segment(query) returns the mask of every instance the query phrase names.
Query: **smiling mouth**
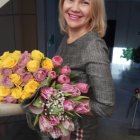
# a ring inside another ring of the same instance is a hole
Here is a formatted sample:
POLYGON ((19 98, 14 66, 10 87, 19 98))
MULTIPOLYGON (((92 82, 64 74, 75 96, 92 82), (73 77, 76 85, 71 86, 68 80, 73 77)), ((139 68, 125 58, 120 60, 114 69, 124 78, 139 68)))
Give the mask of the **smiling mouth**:
POLYGON ((73 20, 77 20, 81 18, 82 17, 78 15, 70 14, 68 13, 69 18, 73 20))

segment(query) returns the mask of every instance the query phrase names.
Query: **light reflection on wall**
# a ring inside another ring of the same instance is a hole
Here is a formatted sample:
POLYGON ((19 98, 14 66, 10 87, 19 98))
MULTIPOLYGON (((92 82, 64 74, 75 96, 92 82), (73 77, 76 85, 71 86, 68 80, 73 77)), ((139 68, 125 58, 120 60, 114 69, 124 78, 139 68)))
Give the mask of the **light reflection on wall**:
POLYGON ((121 80, 122 78, 122 73, 125 71, 130 69, 131 67, 131 63, 132 63, 129 59, 128 61, 124 58, 121 57, 122 53, 123 53, 123 49, 125 49, 125 47, 119 48, 121 47, 114 47, 113 52, 112 58, 111 69, 112 74, 113 78, 113 79, 117 80, 121 80))
POLYGON ((123 49, 126 49, 124 47, 120 48, 122 47, 115 47, 114 46, 113 51, 112 64, 121 64, 130 65, 131 64, 131 60, 128 60, 128 61, 124 58, 121 57, 122 53, 123 53, 123 49))

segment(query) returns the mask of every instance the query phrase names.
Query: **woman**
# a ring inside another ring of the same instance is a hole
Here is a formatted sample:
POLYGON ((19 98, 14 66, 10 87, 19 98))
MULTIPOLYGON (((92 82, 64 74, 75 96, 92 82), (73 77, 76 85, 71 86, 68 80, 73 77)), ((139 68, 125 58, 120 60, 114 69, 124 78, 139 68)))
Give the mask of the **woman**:
POLYGON ((61 30, 65 33, 65 35, 57 51, 57 55, 63 56, 64 61, 64 65, 69 65, 73 71, 77 73, 79 77, 78 81, 83 82, 87 82, 91 87, 88 94, 90 98, 90 104, 91 112, 84 116, 78 120, 79 128, 74 131, 69 138, 63 138, 61 139, 82 140, 94 140, 96 135, 97 121, 98 116, 109 116, 112 114, 114 106, 114 89, 111 75, 109 62, 108 57, 108 49, 103 39, 101 38, 105 35, 106 27, 106 20, 105 11, 104 0, 59 0, 59 21, 61 30))

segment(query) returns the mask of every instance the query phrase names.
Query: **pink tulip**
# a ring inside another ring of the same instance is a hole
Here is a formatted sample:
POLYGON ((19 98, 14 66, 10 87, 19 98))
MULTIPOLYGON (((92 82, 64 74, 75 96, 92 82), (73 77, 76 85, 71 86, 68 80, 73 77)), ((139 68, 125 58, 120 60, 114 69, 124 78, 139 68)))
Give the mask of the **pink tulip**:
POLYGON ((33 75, 36 81, 40 82, 44 80, 46 78, 48 71, 48 70, 43 68, 39 68, 37 72, 33 73, 33 75))
POLYGON ((68 119, 64 119, 66 120, 62 121, 62 124, 64 128, 70 131, 74 131, 75 127, 74 129, 74 122, 73 124, 72 120, 68 119))
POLYGON ((65 100, 63 104, 65 112, 66 111, 73 111, 76 104, 72 101, 70 100, 65 100))
POLYGON ((84 114, 89 112, 90 110, 89 103, 88 99, 87 101, 83 102, 76 106, 74 110, 78 113, 80 114, 84 114))
POLYGON ((52 88, 53 87, 42 87, 41 90, 41 97, 43 97, 43 99, 48 100, 52 97, 52 95, 56 93, 57 90, 52 88))
POLYGON ((52 126, 58 126, 56 125, 60 124, 60 120, 59 117, 55 116, 51 116, 50 118, 49 116, 49 120, 52 126))
POLYGON ((61 89, 63 92, 70 93, 72 97, 78 96, 82 94, 81 93, 79 89, 80 88, 78 88, 74 85, 67 84, 63 84, 63 87, 61 89))
POLYGON ((52 137, 52 138, 56 139, 62 136, 63 134, 60 128, 58 127, 54 127, 53 131, 50 132, 50 134, 52 137))
POLYGON ((62 91, 67 92, 72 92, 74 88, 73 85, 69 84, 63 84, 62 88, 61 89, 62 91))
POLYGON ((71 93, 72 97, 80 96, 81 94, 80 90, 76 87, 74 87, 73 91, 71 93))
POLYGON ((66 66, 62 67, 60 74, 61 73, 62 74, 69 75, 71 72, 71 70, 69 66, 66 66))
POLYGON ((55 67, 56 67, 60 66, 63 62, 63 61, 62 57, 58 56, 54 56, 52 59, 52 61, 55 67))
POLYGON ((85 83, 80 83, 76 84, 76 87, 80 89, 79 90, 83 93, 87 93, 89 89, 89 85, 85 83))
POLYGON ((51 132, 53 129, 53 127, 47 118, 43 115, 42 114, 39 118, 39 125, 41 132, 51 132))
POLYGON ((49 77, 50 75, 51 79, 55 79, 57 76, 56 77, 56 72, 54 71, 49 71, 48 74, 49 77))
POLYGON ((66 83, 70 83, 70 78, 67 76, 63 74, 62 76, 61 74, 58 78, 58 83, 62 84, 66 83))

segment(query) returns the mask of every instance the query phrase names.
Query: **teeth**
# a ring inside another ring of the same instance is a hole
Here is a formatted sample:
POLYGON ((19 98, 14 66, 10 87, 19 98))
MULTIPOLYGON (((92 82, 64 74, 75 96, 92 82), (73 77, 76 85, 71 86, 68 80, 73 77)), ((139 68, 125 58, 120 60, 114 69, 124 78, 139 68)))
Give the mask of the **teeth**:
POLYGON ((78 19, 80 17, 73 15, 69 15, 71 19, 78 19))

